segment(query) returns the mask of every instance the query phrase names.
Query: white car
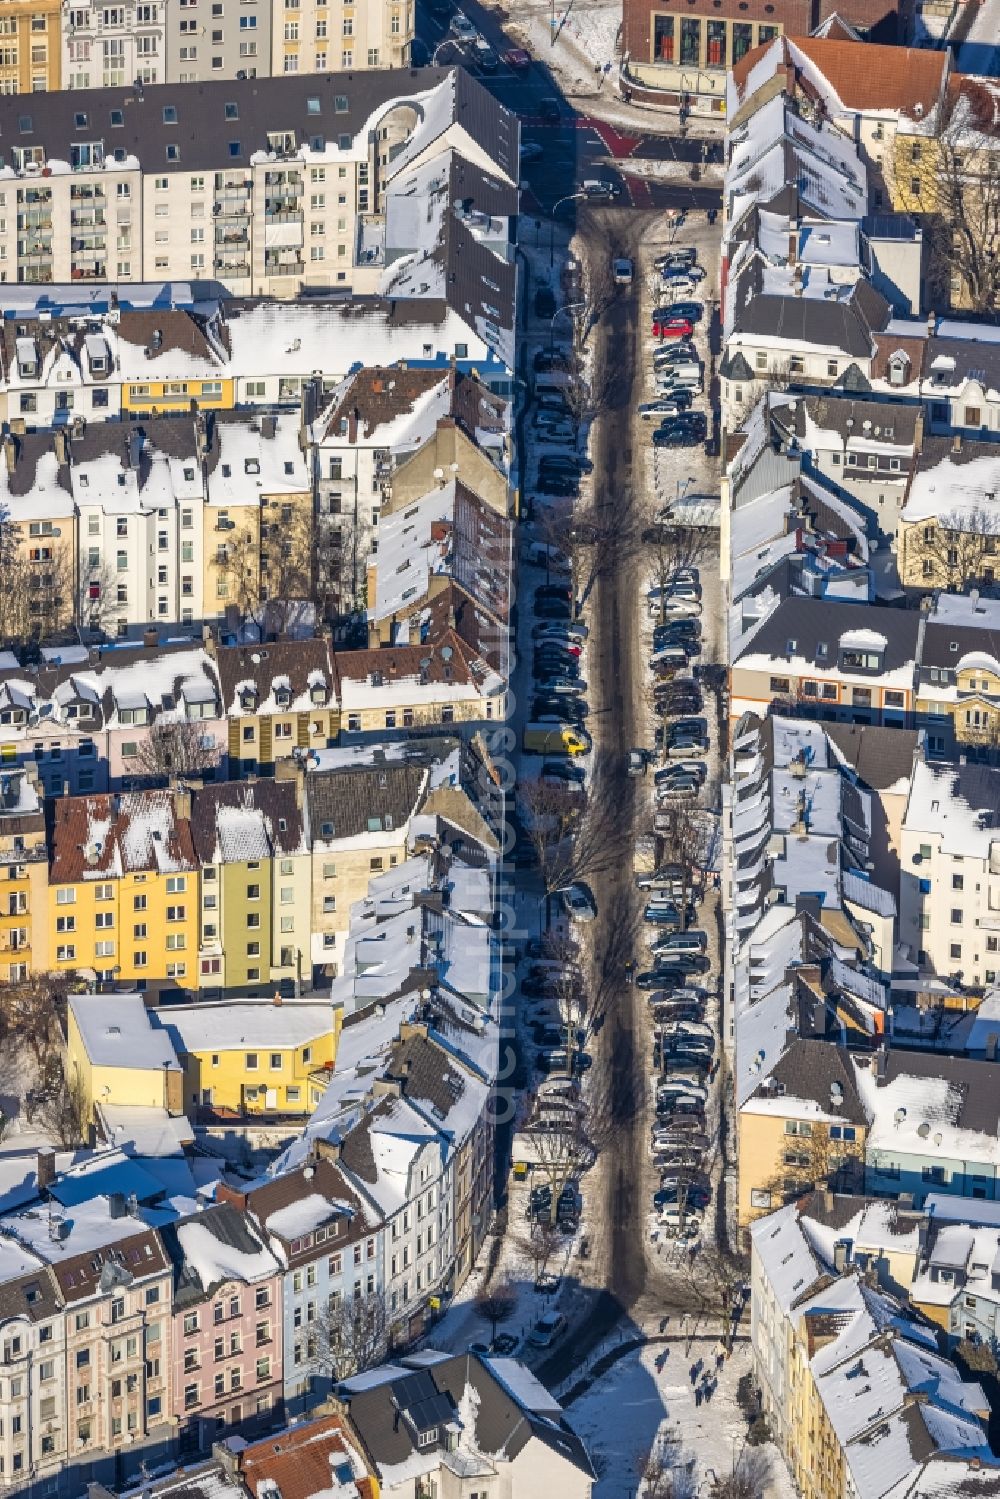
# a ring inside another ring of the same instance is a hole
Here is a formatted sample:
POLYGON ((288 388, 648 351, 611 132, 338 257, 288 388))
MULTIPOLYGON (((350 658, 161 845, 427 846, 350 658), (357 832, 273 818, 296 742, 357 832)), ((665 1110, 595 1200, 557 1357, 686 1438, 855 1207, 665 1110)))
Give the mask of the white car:
POLYGON ((537 1348, 549 1348, 566 1329, 566 1320, 560 1313, 552 1312, 540 1318, 528 1335, 528 1342, 537 1348))
POLYGON ((565 911, 570 919, 583 922, 589 922, 594 920, 596 916, 596 909, 591 895, 583 885, 574 883, 559 891, 565 911))

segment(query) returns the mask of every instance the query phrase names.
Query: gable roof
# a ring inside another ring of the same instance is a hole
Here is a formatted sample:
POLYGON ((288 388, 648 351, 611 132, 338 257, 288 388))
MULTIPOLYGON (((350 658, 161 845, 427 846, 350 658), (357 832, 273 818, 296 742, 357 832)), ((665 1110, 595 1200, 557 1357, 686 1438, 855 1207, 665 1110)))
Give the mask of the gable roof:
POLYGON ((52 808, 53 824, 51 842, 50 882, 63 883, 142 871, 169 873, 195 869, 197 860, 189 821, 178 815, 174 795, 168 789, 141 792, 56 798, 52 808))
POLYGON ((416 811, 428 780, 428 770, 418 765, 389 763, 377 768, 343 768, 327 771, 313 771, 306 776, 305 791, 310 827, 314 840, 325 842, 356 837, 362 834, 403 829, 416 811))
POLYGON ((306 850, 305 827, 294 782, 265 779, 251 782, 227 782, 205 787, 192 794, 190 826, 196 853, 200 864, 239 863, 301 853, 306 850))
POLYGON ((360 1473, 357 1449, 341 1416, 332 1414, 290 1428, 243 1447, 238 1456, 239 1476, 254 1499, 317 1499, 329 1494, 340 1474, 344 1473, 344 1483, 337 1482, 337 1491, 341 1496, 350 1489, 347 1473, 351 1473, 360 1499, 374 1499, 377 1488, 371 1477, 360 1473))

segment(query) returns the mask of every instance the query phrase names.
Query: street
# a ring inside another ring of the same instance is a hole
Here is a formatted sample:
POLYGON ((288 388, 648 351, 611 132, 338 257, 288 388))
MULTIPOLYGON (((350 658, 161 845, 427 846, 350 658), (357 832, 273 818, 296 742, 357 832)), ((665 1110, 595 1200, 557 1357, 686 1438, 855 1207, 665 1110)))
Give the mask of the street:
MULTIPOLYGON (((538 160, 526 162, 522 177, 522 206, 525 215, 548 213, 552 205, 589 177, 620 184, 624 201, 634 208, 646 210, 717 208, 722 200, 717 186, 691 180, 689 169, 671 180, 660 180, 629 169, 629 162, 681 162, 700 175, 711 144, 696 139, 656 129, 622 130, 575 110, 571 102, 563 98, 543 58, 536 56, 525 70, 510 68, 501 55, 516 43, 505 33, 493 11, 472 0, 461 8, 501 59, 495 72, 475 71, 479 82, 522 120, 522 143, 542 149, 538 160), (558 100, 560 119, 546 119, 542 112, 544 100, 558 100)), ((448 17, 418 8, 416 54, 424 64, 435 58, 442 64, 472 65, 465 48, 448 34, 448 17)))

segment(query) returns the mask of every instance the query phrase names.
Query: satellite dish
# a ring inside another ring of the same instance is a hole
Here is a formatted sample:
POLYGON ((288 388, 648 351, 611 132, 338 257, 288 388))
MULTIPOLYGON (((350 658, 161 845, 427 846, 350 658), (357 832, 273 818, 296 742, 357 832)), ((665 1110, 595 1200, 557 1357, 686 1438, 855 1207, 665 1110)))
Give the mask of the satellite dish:
POLYGON ((433 471, 433 477, 437 480, 442 480, 444 477, 444 469, 438 465, 433 471))

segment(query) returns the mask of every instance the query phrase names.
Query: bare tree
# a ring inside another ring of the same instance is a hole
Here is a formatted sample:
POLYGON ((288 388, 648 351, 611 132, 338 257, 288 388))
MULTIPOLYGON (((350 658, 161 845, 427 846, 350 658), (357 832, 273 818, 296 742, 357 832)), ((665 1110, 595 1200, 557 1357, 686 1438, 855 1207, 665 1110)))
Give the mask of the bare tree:
POLYGON ((691 1296, 699 1303, 702 1313, 710 1313, 719 1318, 722 1330, 721 1339, 727 1354, 731 1354, 733 1348, 738 1314, 743 1302, 743 1289, 746 1282, 749 1268, 746 1259, 731 1254, 716 1245, 706 1243, 688 1266, 691 1296))
POLYGON ((669 519, 656 516, 643 528, 642 539, 645 549, 644 559, 651 570, 654 587, 659 588, 659 623, 665 622, 667 617, 666 608, 668 590, 684 569, 698 568, 711 554, 708 533, 705 529, 672 525, 669 519))
POLYGON ((705 866, 709 821, 696 805, 690 802, 672 801, 660 810, 657 822, 658 830, 663 838, 666 862, 682 866, 683 897, 681 903, 685 924, 687 909, 694 892, 696 871, 703 871, 705 866))
POLYGON ((77 1073, 68 1078, 60 1065, 58 1076, 49 1079, 46 1084, 46 1097, 40 1111, 40 1122, 43 1129, 62 1147, 68 1149, 85 1143, 90 1119, 90 1115, 83 1080, 77 1073))
POLYGON ((51 536, 26 539, 24 530, 10 520, 8 512, 0 506, 0 641, 15 645, 50 638, 72 621, 74 612, 72 564, 68 549, 54 546, 51 536))
POLYGON ((174 777, 200 777, 217 766, 220 758, 220 746, 200 722, 184 719, 154 725, 147 736, 140 744, 130 770, 145 778, 162 782, 174 777))
POLYGON ((525 831, 535 850, 545 887, 547 907, 552 894, 575 881, 589 879, 614 867, 624 855, 627 837, 603 768, 597 765, 589 797, 585 799, 573 788, 541 780, 525 783, 519 792, 525 831))
POLYGON ((314 601, 316 577, 312 505, 272 502, 261 520, 260 551, 260 567, 262 590, 269 605, 268 614, 279 634, 287 628, 292 610, 299 602, 314 601))
POLYGON ((536 1159, 536 1175, 540 1175, 550 1188, 548 1215, 550 1223, 556 1224, 559 1198, 564 1189, 592 1166, 598 1154, 612 1143, 637 1115, 642 1108, 643 1100, 637 1086, 629 1085, 625 1088, 608 1074, 594 1077, 588 1093, 567 1106, 547 1110, 546 1125, 529 1128, 536 1159))
POLYGON ((358 1297, 344 1296, 327 1309, 322 1329, 328 1343, 330 1370, 335 1381, 342 1381, 378 1363, 385 1353, 388 1339, 388 1328, 385 1296, 378 1292, 358 1297))
POLYGON ((532 1265, 534 1283, 538 1283, 544 1273, 552 1255, 560 1247, 561 1239, 555 1226, 543 1217, 532 1222, 526 1233, 519 1241, 519 1246, 528 1256, 532 1265))
POLYGON ((484 1286, 477 1295, 475 1303, 477 1312, 491 1324, 491 1341, 496 1339, 498 1324, 508 1320, 513 1314, 517 1305, 516 1293, 508 1280, 502 1280, 495 1284, 484 1286))
POLYGON ((646 1453, 640 1453, 637 1468, 640 1481, 637 1493, 638 1499, 695 1499, 697 1491, 692 1462, 684 1461, 679 1442, 667 1435, 658 1435, 646 1453))
POLYGON ((771 1491, 772 1463, 769 1454, 761 1447, 746 1446, 734 1463, 730 1473, 716 1478, 710 1491, 712 1499, 761 1499, 771 1491))
POLYGON ((975 506, 966 511, 946 513, 907 530, 905 543, 906 559, 902 578, 910 585, 964 592, 983 580, 987 570, 995 575, 1000 560, 1000 520, 995 511, 984 506, 975 506))
POLYGON ((61 1026, 69 985, 68 976, 60 973, 32 975, 23 980, 9 982, 0 988, 0 1038, 6 1041, 16 1040, 26 1044, 41 1072, 49 1057, 59 1055, 63 1039, 61 1026))
MULTIPOLYGON (((1000 256, 997 252, 1000 229, 1000 129, 997 124, 993 96, 983 82, 965 78, 962 88, 950 91, 942 103, 932 171, 921 176, 921 195, 913 206, 918 213, 925 205, 932 215, 929 234, 928 277, 934 305, 957 304, 983 316, 1000 311, 1000 256)), ((897 150, 905 148, 904 137, 897 138, 897 150)))

